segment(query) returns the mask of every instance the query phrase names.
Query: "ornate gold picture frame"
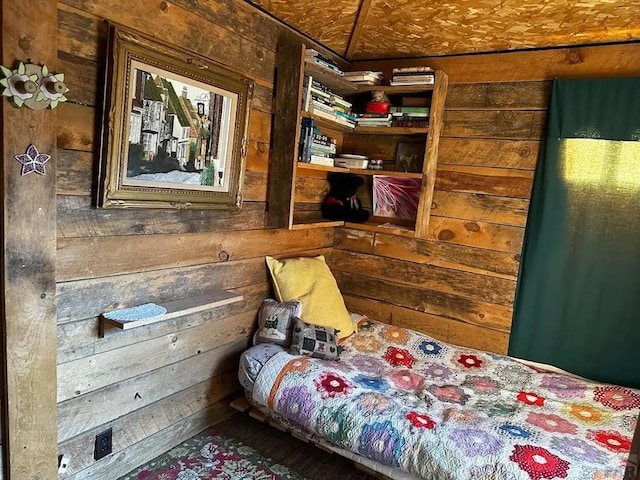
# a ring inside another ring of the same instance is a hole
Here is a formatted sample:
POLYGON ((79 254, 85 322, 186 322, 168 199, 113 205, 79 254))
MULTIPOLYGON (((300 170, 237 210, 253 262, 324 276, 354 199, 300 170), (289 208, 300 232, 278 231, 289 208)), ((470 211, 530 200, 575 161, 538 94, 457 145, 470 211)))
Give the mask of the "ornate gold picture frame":
POLYGON ((250 107, 253 90, 253 80, 198 55, 160 42, 128 29, 111 25, 110 29, 102 130, 102 141, 97 206, 104 208, 195 208, 236 209, 241 207, 250 107))

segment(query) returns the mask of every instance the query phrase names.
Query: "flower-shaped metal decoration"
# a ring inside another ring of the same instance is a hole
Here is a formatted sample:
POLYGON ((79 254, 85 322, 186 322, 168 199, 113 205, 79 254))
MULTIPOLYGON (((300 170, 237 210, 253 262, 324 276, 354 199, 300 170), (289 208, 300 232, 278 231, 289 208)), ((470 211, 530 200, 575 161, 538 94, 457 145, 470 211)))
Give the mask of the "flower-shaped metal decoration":
POLYGON ((4 77, 0 81, 0 85, 3 89, 1 95, 9 97, 10 101, 17 107, 26 106, 36 111, 47 107, 54 108, 60 103, 67 100, 65 94, 68 90, 64 82, 64 73, 54 74, 50 73, 46 65, 25 64, 20 62, 17 69, 13 70, 0 65, 0 71, 4 77))
POLYGON ((14 156, 22 165, 21 175, 26 175, 33 172, 37 173, 41 175, 45 175, 45 163, 50 160, 51 156, 43 153, 39 153, 38 149, 31 143, 24 154, 19 154, 14 156))

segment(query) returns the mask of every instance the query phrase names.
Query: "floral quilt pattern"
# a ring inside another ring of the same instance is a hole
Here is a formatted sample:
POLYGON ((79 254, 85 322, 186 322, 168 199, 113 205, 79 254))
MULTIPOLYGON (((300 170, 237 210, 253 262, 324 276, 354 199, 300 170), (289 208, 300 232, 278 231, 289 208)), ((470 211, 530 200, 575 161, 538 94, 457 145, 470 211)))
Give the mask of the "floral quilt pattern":
POLYGON ((554 479, 583 480, 622 480, 640 405, 640 392, 629 388, 592 382, 578 377, 532 367, 509 357, 454 346, 412 331, 368 320, 360 324, 359 332, 343 342, 339 361, 330 361, 281 353, 272 358, 258 376, 252 400, 338 446, 425 479, 452 480, 531 480, 554 479))

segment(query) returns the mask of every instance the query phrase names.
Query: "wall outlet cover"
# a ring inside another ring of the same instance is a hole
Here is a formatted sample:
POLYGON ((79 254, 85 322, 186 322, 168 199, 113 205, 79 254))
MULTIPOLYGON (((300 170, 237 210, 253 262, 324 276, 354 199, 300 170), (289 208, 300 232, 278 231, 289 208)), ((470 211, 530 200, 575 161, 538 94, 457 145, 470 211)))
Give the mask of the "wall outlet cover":
POLYGON ((95 441, 94 454, 94 459, 98 460, 112 453, 112 429, 110 428, 96 435, 95 441))

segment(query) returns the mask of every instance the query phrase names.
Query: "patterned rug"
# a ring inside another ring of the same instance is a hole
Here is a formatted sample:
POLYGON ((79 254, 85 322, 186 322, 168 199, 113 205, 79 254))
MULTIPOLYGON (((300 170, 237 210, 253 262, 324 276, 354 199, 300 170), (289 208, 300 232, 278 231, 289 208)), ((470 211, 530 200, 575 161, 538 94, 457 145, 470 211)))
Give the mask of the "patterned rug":
POLYGON ((238 441, 222 436, 214 429, 210 429, 184 442, 156 459, 120 478, 119 480, 201 480, 216 479, 239 480, 306 480, 302 476, 269 458, 263 457, 257 450, 238 441))

